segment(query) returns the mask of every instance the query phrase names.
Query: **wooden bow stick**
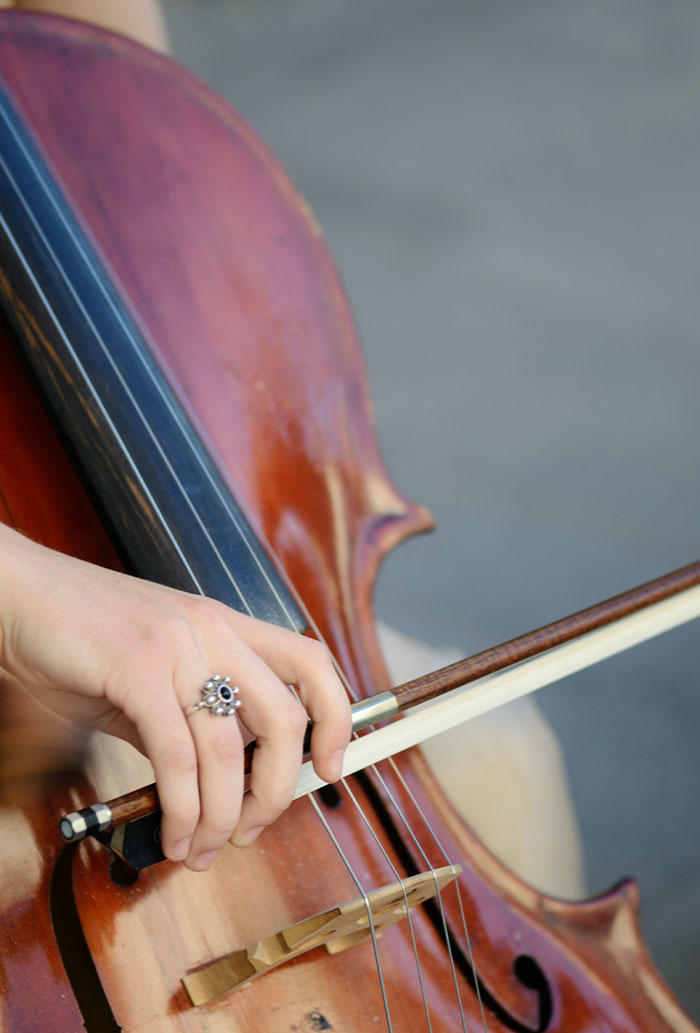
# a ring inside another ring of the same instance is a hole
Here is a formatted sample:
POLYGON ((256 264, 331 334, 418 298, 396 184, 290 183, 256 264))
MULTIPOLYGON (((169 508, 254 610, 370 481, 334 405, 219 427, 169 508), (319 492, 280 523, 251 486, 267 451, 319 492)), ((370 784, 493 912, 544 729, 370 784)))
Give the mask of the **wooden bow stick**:
MULTIPOLYGON (((459 723, 482 714, 700 616, 700 561, 615 597, 395 688, 353 705, 353 730, 358 730, 439 696, 444 697, 437 703, 413 711, 399 720, 351 741, 346 752, 342 776, 346 776, 419 743, 459 723), (465 688, 480 679, 480 685, 465 688)), ((97 804, 66 816, 59 823, 64 839, 73 841, 159 810, 155 784, 125 795, 105 804, 97 804)), ((320 788, 324 783, 316 774, 309 761, 302 766, 295 799, 320 788)), ((249 770, 251 750, 245 768, 249 770)))

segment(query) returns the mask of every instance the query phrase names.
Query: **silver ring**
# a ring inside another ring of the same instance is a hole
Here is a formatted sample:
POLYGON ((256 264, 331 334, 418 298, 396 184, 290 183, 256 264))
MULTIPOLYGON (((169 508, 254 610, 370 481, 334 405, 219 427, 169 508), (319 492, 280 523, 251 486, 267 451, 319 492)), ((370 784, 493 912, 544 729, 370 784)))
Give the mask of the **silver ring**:
POLYGON ((241 705, 241 701, 235 698, 239 692, 239 687, 231 685, 231 677, 215 674, 210 676, 201 688, 202 698, 185 710, 186 717, 199 710, 207 709, 213 714, 219 716, 232 716, 241 705))

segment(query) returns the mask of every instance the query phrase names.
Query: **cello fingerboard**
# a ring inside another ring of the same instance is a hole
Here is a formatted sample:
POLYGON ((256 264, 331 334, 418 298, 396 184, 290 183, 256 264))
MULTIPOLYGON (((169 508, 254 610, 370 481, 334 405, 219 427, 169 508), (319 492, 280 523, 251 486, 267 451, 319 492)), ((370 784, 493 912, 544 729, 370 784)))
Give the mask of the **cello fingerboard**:
POLYGON ((305 619, 210 455, 107 270, 51 174, 0 82, 0 299, 16 329, 27 358, 104 511, 123 558, 144 577, 184 590, 212 596, 240 611, 303 632, 305 619), (191 534, 193 523, 201 533, 191 534))

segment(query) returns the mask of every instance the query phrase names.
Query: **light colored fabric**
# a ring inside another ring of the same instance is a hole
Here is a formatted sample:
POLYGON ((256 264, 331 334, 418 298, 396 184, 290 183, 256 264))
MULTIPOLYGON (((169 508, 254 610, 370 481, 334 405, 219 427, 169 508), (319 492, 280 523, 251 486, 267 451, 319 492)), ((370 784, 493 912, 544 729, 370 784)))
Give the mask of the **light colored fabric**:
MULTIPOLYGON (((420 747, 451 802, 466 823, 504 864, 528 883, 552 895, 578 900, 585 894, 581 842, 561 749, 553 730, 533 700, 526 697, 427 741, 420 747)), ((379 638, 394 685, 461 659, 464 654, 454 648, 436 649, 380 624, 379 638)))
POLYGON ((60 15, 88 22, 130 37, 145 45, 164 52, 169 50, 168 36, 162 11, 158 0, 0 0, 0 8, 12 7, 44 13, 60 15))

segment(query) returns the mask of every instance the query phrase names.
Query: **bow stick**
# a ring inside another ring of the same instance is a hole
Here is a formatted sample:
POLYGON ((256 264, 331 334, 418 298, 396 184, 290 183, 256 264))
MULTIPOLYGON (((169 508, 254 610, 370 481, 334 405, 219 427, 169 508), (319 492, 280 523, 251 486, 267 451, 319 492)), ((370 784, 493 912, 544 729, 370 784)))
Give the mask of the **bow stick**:
MULTIPOLYGON (((347 748, 342 773, 344 777, 421 742, 457 724, 480 715, 700 616, 700 562, 696 562, 603 602, 372 697, 358 701, 352 707, 353 733, 440 696, 444 699, 403 716, 401 720, 354 739, 347 748)), ((64 839, 72 842, 160 810, 156 787, 152 784, 105 803, 99 803, 62 817, 58 826, 64 839)), ((316 775, 310 762, 303 763, 294 799, 304 796, 326 784, 316 775)), ((249 774, 254 742, 246 746, 245 771, 249 774)))

